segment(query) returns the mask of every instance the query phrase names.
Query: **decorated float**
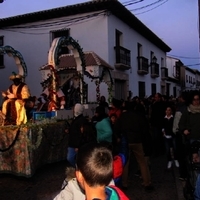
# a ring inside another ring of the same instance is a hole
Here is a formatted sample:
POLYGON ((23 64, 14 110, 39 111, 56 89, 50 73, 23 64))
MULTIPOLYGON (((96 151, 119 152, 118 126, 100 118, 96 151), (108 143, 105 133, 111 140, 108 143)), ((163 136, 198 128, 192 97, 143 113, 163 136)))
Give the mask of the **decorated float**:
MULTIPOLYGON (((0 173, 11 173, 20 176, 31 177, 38 167, 47 163, 55 162, 66 159, 67 151, 67 145, 68 137, 65 131, 68 126, 73 115, 72 109, 75 103, 82 103, 85 107, 85 115, 90 117, 94 115, 94 111, 101 95, 106 94, 109 103, 112 97, 112 88, 113 84, 110 71, 113 68, 97 55, 93 52, 83 52, 77 41, 70 37, 63 37, 54 39, 48 55, 48 63, 40 68, 42 75, 42 88, 41 97, 48 97, 45 102, 38 98, 39 102, 31 117, 27 123, 18 125, 12 124, 5 124, 6 116, 0 113, 0 173), (67 46, 71 53, 63 55, 61 51, 63 46, 67 46), (62 90, 62 95, 58 95, 58 90, 62 90), (45 90, 48 90, 48 95, 44 96, 45 90)), ((19 73, 23 78, 24 83, 27 75, 27 67, 21 54, 10 46, 0 47, 0 54, 7 54, 14 57, 19 73)))
MULTIPOLYGON (((18 176, 22 176, 29 177, 33 175, 37 168, 46 163, 50 163, 62 160, 66 158, 67 141, 67 135, 65 134, 65 130, 68 125, 66 121, 55 119, 48 119, 46 118, 36 123, 30 118, 27 123, 23 124, 16 125, 16 110, 13 103, 16 100, 14 99, 9 102, 7 109, 6 116, 1 110, 0 115, 0 173, 7 173, 14 174, 18 176)), ((13 57, 15 61, 16 65, 18 69, 18 74, 14 73, 10 77, 21 78, 24 83, 27 76, 27 68, 23 58, 21 54, 16 50, 10 46, 4 46, 0 48, 0 54, 6 54, 13 57)), ((23 106, 30 104, 29 100, 25 102, 23 106)))

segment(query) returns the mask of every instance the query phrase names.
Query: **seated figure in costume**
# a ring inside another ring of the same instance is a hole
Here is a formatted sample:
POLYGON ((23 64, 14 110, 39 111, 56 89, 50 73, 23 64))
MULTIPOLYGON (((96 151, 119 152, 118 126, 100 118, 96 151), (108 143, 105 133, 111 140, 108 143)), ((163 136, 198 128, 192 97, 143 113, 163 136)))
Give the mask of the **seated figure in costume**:
POLYGON ((79 79, 78 75, 75 75, 70 81, 69 90, 68 88, 67 95, 67 108, 73 107, 76 103, 80 103, 81 102, 80 95, 80 77, 79 79))
POLYGON ((17 125, 24 124, 28 121, 27 120, 25 105, 27 99, 28 100, 30 96, 30 92, 28 86, 23 82, 22 81, 22 75, 17 74, 13 73, 14 74, 10 76, 9 79, 13 81, 13 85, 12 83, 6 92, 2 92, 2 95, 5 99, 2 106, 2 112, 6 117, 6 121, 12 122, 17 125), (13 118, 14 115, 12 117, 13 109, 14 111, 16 116, 14 118, 16 118, 16 120, 14 119, 13 118), (12 119, 9 119, 9 117, 12 118, 12 119))
POLYGON ((51 111, 55 109, 55 110, 64 109, 65 105, 65 96, 61 89, 58 86, 57 89, 56 93, 57 101, 58 102, 54 102, 52 96, 53 98, 53 91, 52 91, 50 86, 45 88, 40 96, 40 98, 38 99, 40 103, 39 104, 40 106, 38 107, 38 111, 44 110, 51 111))

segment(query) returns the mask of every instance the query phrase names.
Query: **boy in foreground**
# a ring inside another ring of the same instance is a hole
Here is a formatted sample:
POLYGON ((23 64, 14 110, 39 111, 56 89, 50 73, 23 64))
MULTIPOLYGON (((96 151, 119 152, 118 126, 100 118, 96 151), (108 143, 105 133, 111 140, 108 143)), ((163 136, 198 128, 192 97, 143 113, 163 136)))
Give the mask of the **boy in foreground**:
POLYGON ((99 144, 91 144, 91 143, 81 147, 78 152, 77 157, 76 172, 76 177, 69 181, 65 188, 56 196, 54 200, 112 200, 129 200, 124 193, 112 184, 113 172, 113 157, 111 151, 106 147, 99 144))
POLYGON ((99 144, 90 144, 83 146, 79 151, 77 157, 77 162, 76 177, 82 189, 83 188, 86 196, 86 200, 118 200, 122 199, 124 200, 128 200, 128 199, 123 192, 116 187, 111 185, 107 186, 110 182, 112 180, 113 174, 113 159, 112 152, 107 148, 99 144))

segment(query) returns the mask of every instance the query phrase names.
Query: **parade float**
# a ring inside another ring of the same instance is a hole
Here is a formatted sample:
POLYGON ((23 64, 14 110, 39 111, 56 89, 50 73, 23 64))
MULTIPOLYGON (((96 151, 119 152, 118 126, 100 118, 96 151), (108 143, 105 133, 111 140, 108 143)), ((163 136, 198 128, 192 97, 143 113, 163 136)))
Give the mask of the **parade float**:
MULTIPOLYGON (((100 97, 100 88, 101 83, 107 86, 108 97, 108 101, 110 101, 112 97, 112 88, 113 84, 110 72, 112 68, 104 61, 95 54, 92 53, 95 58, 100 62, 100 65, 94 64, 86 65, 87 62, 85 58, 89 55, 83 52, 77 41, 70 37, 62 37, 54 39, 54 40, 49 51, 48 60, 48 64, 40 68, 43 79, 42 83, 43 91, 48 88, 50 96, 47 109, 42 105, 37 106, 36 110, 32 114, 32 116, 27 123, 18 125, 5 123, 6 118, 1 111, 0 114, 0 173, 8 173, 20 176, 30 177, 35 173, 36 169, 45 164, 60 161, 66 159, 67 151, 68 136, 65 131, 68 127, 73 116, 72 108, 74 103, 79 102, 85 106, 85 115, 91 117, 94 113, 95 106, 97 105, 100 97), (67 55, 67 58, 73 58, 76 66, 68 66, 69 60, 62 59, 66 56, 60 54, 61 46, 66 45, 72 54, 67 55), (58 89, 62 89, 65 96, 66 103, 64 108, 60 109, 59 104, 59 100, 57 93, 58 89), (89 101, 88 94, 90 91, 95 100, 89 101)), ((9 46, 5 46, 0 48, 0 54, 7 54, 13 57, 18 68, 19 73, 23 78, 24 83, 27 75, 27 67, 21 54, 16 50, 9 46)))

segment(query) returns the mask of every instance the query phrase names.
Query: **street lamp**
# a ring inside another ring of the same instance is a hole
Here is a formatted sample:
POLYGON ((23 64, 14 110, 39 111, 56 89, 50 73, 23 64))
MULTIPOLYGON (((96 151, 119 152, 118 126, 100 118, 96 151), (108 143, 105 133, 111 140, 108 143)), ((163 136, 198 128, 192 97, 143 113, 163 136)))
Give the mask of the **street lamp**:
POLYGON ((157 62, 157 58, 154 56, 152 59, 152 64, 158 63, 157 62))

